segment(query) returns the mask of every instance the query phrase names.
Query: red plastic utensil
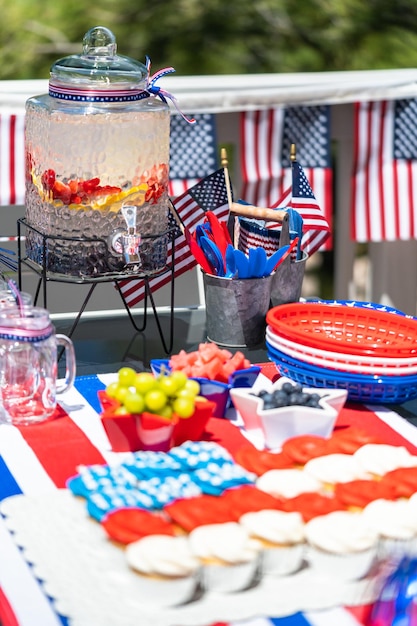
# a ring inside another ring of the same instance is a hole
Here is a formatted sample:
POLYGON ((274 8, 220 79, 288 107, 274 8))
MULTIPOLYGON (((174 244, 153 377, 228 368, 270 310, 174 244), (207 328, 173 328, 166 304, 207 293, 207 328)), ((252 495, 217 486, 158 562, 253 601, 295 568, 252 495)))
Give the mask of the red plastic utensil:
POLYGON ((288 249, 286 251, 279 259, 276 265, 275 266, 273 271, 276 271, 277 269, 285 260, 291 253, 298 244, 299 239, 297 236, 289 245, 288 249))
POLYGON ((188 228, 184 228, 184 233, 186 240, 195 259, 200 266, 203 270, 205 272, 209 274, 214 274, 214 269, 208 260, 202 249, 201 249, 193 235, 188 228))
POLYGON ((226 237, 225 232, 220 221, 215 214, 211 211, 206 211, 206 219, 210 225, 214 240, 220 251, 222 256, 224 260, 227 247, 231 241, 226 237))

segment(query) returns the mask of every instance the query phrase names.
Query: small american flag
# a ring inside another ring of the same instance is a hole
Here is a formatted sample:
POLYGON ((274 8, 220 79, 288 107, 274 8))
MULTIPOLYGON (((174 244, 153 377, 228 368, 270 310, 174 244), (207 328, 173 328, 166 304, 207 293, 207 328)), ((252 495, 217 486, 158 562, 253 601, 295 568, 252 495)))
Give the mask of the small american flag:
MULTIPOLYGON (((210 174, 173 201, 174 208, 183 225, 193 233, 197 225, 203 223, 205 212, 213 211, 221 221, 228 219, 229 210, 224 169, 222 168, 210 174)), ((183 233, 177 228, 174 248, 175 278, 196 266, 196 261, 192 255, 183 233)), ((143 279, 122 281, 118 284, 128 306, 132 307, 139 303, 145 296, 146 283, 143 279)), ((171 273, 167 272, 162 275, 149 280, 149 286, 152 293, 159 289, 171 281, 171 273)), ((171 258, 172 246, 168 245, 168 262, 171 258)), ((171 224, 175 223, 171 215, 171 224)))
POLYGON ((182 116, 172 113, 170 124, 170 149, 169 192, 171 197, 176 197, 184 193, 191 187, 217 169, 218 165, 215 114, 197 114, 192 116, 197 123, 190 125, 182 116))
MULTIPOLYGON (((314 193, 317 204, 327 223, 331 225, 332 213, 332 170, 330 166, 330 106, 317 106, 281 107, 260 111, 250 111, 241 113, 241 165, 243 177, 243 184, 241 195, 246 201, 254 205, 272 207, 286 205, 296 184, 290 158, 290 146, 295 143, 297 150, 297 158, 303 165, 303 171, 314 193)), ((326 235, 325 249, 331 249, 331 237, 326 235)))
MULTIPOLYGON (((330 226, 316 199, 313 191, 301 166, 296 160, 291 163, 292 173, 292 184, 276 204, 271 208, 277 208, 290 207, 298 211, 303 219, 303 235, 301 245, 301 249, 307 252, 309 257, 321 248, 326 241, 330 236, 330 226)), ((277 228, 277 223, 269 223, 268 228, 277 228)))
POLYGON ((0 205, 24 205, 25 187, 25 149, 24 130, 25 116, 23 113, 18 115, 2 113, 0 116, 0 205))
POLYGON ((395 101, 363 102, 355 104, 354 131, 354 165, 352 181, 352 238, 358 242, 373 242, 417 239, 417 99, 403 99, 395 101))

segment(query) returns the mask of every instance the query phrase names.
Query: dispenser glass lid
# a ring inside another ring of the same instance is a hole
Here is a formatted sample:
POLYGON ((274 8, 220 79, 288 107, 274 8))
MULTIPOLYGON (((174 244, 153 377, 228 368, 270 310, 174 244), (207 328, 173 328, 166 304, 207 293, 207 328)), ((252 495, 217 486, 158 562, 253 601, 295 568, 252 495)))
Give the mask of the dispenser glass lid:
POLYGON ((77 84, 85 88, 113 90, 122 87, 126 89, 138 87, 146 88, 148 70, 145 64, 128 57, 117 54, 117 45, 115 35, 108 29, 100 25, 89 30, 83 38, 83 50, 81 55, 72 55, 59 59, 52 65, 50 73, 50 84, 65 84, 72 85, 77 84))

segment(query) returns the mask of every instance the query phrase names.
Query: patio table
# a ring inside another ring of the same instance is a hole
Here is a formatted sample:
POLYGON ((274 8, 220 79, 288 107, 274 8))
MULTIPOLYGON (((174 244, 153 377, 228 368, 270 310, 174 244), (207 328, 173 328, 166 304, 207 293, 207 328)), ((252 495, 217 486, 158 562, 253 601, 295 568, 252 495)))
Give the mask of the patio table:
MULTIPOLYGON (((211 623, 238 626, 324 626, 330 624, 349 626, 364 624, 370 605, 365 592, 363 598, 352 595, 354 588, 340 598, 355 598, 351 605, 323 596, 323 603, 311 592, 306 607, 301 600, 292 604, 288 615, 282 607, 275 614, 267 610, 274 602, 258 603, 259 616, 255 617, 249 604, 245 610, 245 593, 225 600, 218 598, 218 607, 213 606, 205 614, 203 603, 197 618, 193 618, 193 607, 173 609, 160 613, 137 615, 137 621, 124 615, 122 601, 117 607, 105 606, 101 620, 92 621, 88 602, 80 602, 79 610, 72 615, 65 614, 65 598, 51 598, 51 589, 55 594, 59 578, 72 573, 65 568, 65 550, 71 550, 75 544, 79 552, 80 566, 92 567, 92 587, 95 579, 111 584, 112 573, 117 580, 117 572, 100 571, 86 554, 90 548, 81 540, 76 542, 77 524, 98 526, 92 532, 102 531, 99 525, 88 519, 82 503, 64 489, 68 478, 76 474, 80 464, 111 463, 116 459, 100 421, 97 391, 114 379, 114 373, 77 377, 73 389, 62 396, 54 420, 35 426, 18 427, 0 424, 0 501, 21 494, 39 505, 39 509, 31 505, 28 510, 34 512, 33 523, 41 541, 47 541, 44 535, 51 531, 51 554, 44 554, 50 566, 55 566, 52 588, 37 578, 39 571, 31 562, 30 550, 25 552, 19 548, 20 539, 10 531, 10 521, 0 515, 0 623, 4 626, 57 626, 61 625, 128 626, 152 624, 158 626, 205 626, 211 623), (52 516, 41 511, 46 502, 57 508, 52 516), (59 513, 68 509, 72 519, 59 518, 59 513), (54 552, 58 544, 63 554, 54 552), (64 545, 59 545, 59 532, 64 545)), ((417 454, 417 429, 394 410, 379 406, 366 406, 348 403, 341 411, 335 427, 356 426, 378 435, 384 441, 393 445, 405 445, 413 454, 417 454)), ((210 439, 219 442, 232 452, 248 440, 229 419, 210 418, 206 431, 210 439)), ((299 587, 293 595, 301 598, 310 594, 305 579, 300 575, 299 587)), ((262 375, 272 379, 277 375, 273 363, 262 364, 262 375)), ((277 580, 277 589, 286 582, 277 580)), ((367 591, 360 583, 357 590, 367 591)), ((119 550, 110 544, 110 549, 119 550)))

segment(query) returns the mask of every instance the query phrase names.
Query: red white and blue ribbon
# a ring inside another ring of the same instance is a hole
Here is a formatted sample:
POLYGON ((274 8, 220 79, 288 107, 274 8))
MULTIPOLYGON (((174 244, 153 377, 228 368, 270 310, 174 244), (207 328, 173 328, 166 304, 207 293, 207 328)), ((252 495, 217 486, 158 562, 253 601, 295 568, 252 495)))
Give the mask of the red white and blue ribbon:
POLYGON ((87 89, 72 85, 64 86, 55 82, 51 79, 49 83, 49 96, 62 100, 83 103, 121 103, 137 101, 154 96, 159 98, 165 103, 170 100, 180 115, 188 122, 192 124, 195 123, 195 119, 189 119, 183 114, 178 105, 175 96, 166 90, 156 85, 156 82, 165 75, 175 72, 175 68, 169 67, 159 70, 152 76, 150 76, 150 69, 151 63, 149 57, 146 57, 146 67, 148 71, 148 81, 145 89, 139 87, 131 89, 87 89))

